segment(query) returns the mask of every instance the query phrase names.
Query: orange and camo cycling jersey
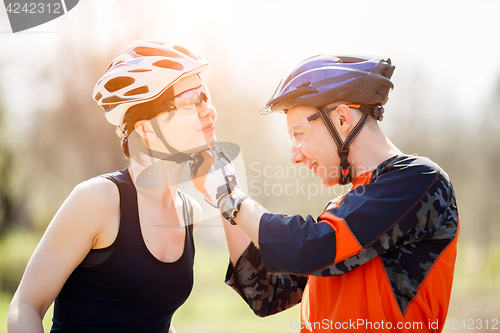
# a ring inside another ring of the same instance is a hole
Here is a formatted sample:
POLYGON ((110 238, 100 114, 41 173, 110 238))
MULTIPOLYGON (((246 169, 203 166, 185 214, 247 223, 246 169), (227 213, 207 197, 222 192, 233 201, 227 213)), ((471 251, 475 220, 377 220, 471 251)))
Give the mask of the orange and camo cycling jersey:
POLYGON ((459 222, 454 191, 448 176, 438 165, 423 157, 403 155, 393 157, 355 180, 350 192, 329 203, 316 222, 311 216, 264 214, 261 219, 259 233, 259 250, 252 243, 244 252, 234 268, 231 263, 225 281, 238 292, 258 316, 266 316, 286 309, 301 302, 301 321, 289 324, 303 332, 327 332, 338 330, 369 332, 441 332, 446 318, 452 286, 459 222))

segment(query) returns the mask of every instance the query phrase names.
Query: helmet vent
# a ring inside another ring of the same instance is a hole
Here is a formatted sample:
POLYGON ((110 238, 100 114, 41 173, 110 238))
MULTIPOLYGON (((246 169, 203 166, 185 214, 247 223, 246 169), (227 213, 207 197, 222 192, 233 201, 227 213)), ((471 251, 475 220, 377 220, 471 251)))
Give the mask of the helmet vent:
POLYGON ((124 62, 125 61, 120 61, 114 64, 113 62, 110 63, 107 69, 108 72, 110 69, 115 67, 120 64, 124 62))
POLYGON ((102 98, 102 94, 99 92, 95 95, 94 100, 98 101, 102 98))
POLYGON ((390 89, 390 86, 383 84, 376 90, 374 94, 377 96, 382 97, 388 94, 390 89))
POLYGON ((125 93, 123 94, 126 96, 130 96, 137 95, 150 92, 149 91, 149 88, 147 86, 143 86, 132 90, 125 93))
POLYGON ((131 77, 125 76, 121 76, 112 79, 107 82, 104 86, 106 90, 110 92, 114 92, 130 85, 134 83, 135 79, 131 77))
POLYGON ((174 49, 184 54, 189 57, 195 59, 193 60, 198 60, 198 58, 189 51, 181 46, 177 45, 173 46, 174 49))
POLYGON ((130 70, 127 72, 132 73, 138 73, 145 72, 149 72, 152 70, 148 69, 136 69, 134 70, 130 70))
POLYGON ((307 86, 311 84, 311 82, 307 80, 308 81, 304 81, 296 85, 296 88, 299 88, 307 86))
POLYGON ((173 58, 179 58, 181 57, 177 54, 173 52, 171 52, 167 50, 163 50, 155 48, 147 47, 137 47, 133 50, 137 55, 142 56, 159 56, 173 58))
POLYGON ((117 103, 124 102, 128 101, 130 99, 121 98, 118 96, 112 96, 107 98, 106 98, 102 100, 102 103, 105 104, 117 103))
POLYGON ((179 70, 179 71, 184 69, 184 66, 181 64, 177 62, 164 59, 166 60, 160 60, 152 64, 154 65, 154 66, 168 69, 179 70))

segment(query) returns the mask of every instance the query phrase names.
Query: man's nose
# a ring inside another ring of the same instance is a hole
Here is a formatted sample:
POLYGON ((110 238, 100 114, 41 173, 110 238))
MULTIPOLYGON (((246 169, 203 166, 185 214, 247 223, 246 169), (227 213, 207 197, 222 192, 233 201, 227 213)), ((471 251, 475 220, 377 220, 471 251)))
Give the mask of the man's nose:
POLYGON ((300 149, 293 146, 292 147, 290 153, 291 162, 294 164, 299 164, 303 162, 304 156, 300 149))

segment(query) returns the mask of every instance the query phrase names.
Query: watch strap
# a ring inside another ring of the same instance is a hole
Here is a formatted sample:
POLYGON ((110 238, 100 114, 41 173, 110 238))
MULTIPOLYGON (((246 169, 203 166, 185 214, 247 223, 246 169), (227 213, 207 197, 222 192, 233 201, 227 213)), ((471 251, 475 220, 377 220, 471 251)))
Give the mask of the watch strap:
POLYGON ((233 225, 236 225, 234 218, 236 217, 237 213, 240 209, 240 205, 245 199, 249 197, 246 193, 240 192, 226 197, 221 204, 221 214, 224 219, 233 225))

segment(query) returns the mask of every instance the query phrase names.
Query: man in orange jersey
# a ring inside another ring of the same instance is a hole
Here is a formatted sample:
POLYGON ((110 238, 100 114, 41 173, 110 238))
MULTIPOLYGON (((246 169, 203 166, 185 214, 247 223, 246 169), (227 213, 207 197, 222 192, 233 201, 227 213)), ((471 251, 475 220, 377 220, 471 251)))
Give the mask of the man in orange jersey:
POLYGON ((194 185, 206 194, 209 200, 220 209, 222 216, 230 223, 224 223, 231 259, 226 282, 237 291, 258 316, 266 316, 286 309, 301 302, 301 322, 290 322, 290 327, 306 332, 327 332, 335 330, 370 332, 441 332, 448 310, 454 269, 459 222, 454 190, 448 176, 438 165, 426 158, 403 154, 384 134, 377 123, 383 118, 383 107, 393 86, 390 80, 394 70, 390 59, 375 57, 342 57, 320 55, 304 60, 284 79, 261 113, 286 112, 289 137, 292 143, 291 162, 297 164, 302 163, 321 179, 323 186, 352 183, 352 188, 347 194, 329 202, 316 220, 311 216, 273 214, 268 212, 239 189, 234 172, 220 150, 208 150, 195 157, 191 169, 194 185))

